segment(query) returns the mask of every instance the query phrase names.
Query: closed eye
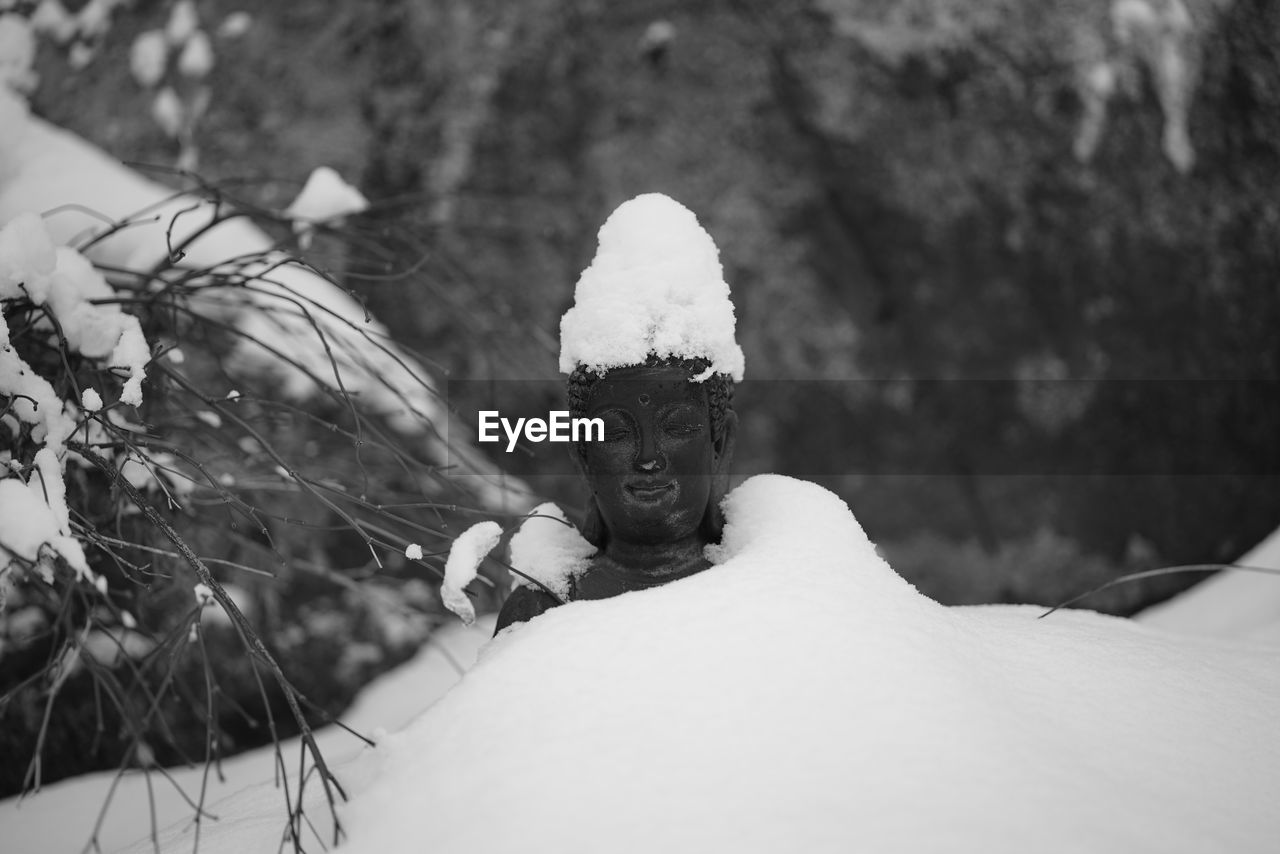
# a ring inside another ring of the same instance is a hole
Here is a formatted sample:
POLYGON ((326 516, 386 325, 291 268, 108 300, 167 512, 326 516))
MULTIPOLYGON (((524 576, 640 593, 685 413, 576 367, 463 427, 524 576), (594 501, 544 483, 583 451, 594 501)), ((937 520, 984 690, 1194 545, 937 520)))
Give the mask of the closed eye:
POLYGON ((694 435, 702 431, 702 425, 699 423, 691 423, 680 421, 664 423, 663 431, 669 435, 676 436, 694 435))
POLYGON ((612 411, 604 413, 599 416, 603 422, 603 439, 607 442, 614 442, 626 440, 632 436, 634 432, 630 419, 618 412, 612 411))
POLYGON ((695 435, 703 430, 703 421, 692 407, 682 405, 674 408, 665 414, 662 421, 662 429, 667 435, 676 436, 695 435))

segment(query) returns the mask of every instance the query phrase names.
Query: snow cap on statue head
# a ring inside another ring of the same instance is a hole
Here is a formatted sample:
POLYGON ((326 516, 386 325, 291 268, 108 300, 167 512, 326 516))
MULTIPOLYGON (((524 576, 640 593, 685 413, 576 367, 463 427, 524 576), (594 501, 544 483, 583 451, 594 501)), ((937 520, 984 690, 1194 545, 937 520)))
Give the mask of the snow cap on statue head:
POLYGON ((691 211, 665 195, 651 192, 623 203, 611 214, 599 231, 597 252, 590 266, 579 276, 574 304, 561 319, 560 371, 570 373, 580 366, 601 375, 610 369, 644 364, 652 355, 660 359, 703 360, 710 364, 697 381, 718 373, 740 382, 744 372, 744 356, 735 339, 735 316, 716 245, 691 211))

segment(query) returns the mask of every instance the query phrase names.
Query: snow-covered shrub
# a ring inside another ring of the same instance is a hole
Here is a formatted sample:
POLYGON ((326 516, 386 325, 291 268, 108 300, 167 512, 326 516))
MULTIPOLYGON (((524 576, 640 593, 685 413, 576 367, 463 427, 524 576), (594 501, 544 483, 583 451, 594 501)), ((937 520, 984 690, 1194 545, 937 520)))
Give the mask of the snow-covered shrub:
MULTIPOLYGON (((4 215, 15 182, 0 185, 0 345, 0 716, 0 752, 12 758, 0 773, 0 790, 9 793, 94 767, 140 768, 211 759, 329 720, 368 678, 410 656, 442 612, 421 590, 438 579, 459 512, 495 493, 471 493, 440 471, 444 441, 434 433, 435 393, 421 369, 333 281, 279 250, 219 193, 168 198, 159 225, 145 215, 85 232, 59 232, 56 213, 4 215), (144 242, 112 241, 151 226, 166 251, 148 258, 144 242), (226 226, 219 245, 201 241, 226 226), (185 232, 194 209, 206 218, 185 232)), ((266 217, 263 226, 288 234, 288 217, 266 217)))
MULTIPOLYGON (((475 454, 449 449, 436 390, 418 359, 397 345, 349 291, 289 250, 319 232, 330 246, 344 238, 340 220, 367 205, 359 193, 323 168, 289 210, 258 210, 187 174, 185 192, 151 181, 85 141, 32 115, 22 97, 39 82, 32 65, 37 34, 68 50, 65 63, 76 69, 91 61, 121 2, 95 0, 72 11, 47 0, 34 4, 0 4, 0 547, 0 755, 0 797, 93 768, 141 769, 215 759, 329 721, 368 679, 411 655, 443 615, 435 588, 456 519, 474 508, 519 510, 514 480, 450 479, 442 469, 447 460, 474 469, 475 454)), ((131 73, 151 97, 153 117, 181 143, 180 170, 195 168, 195 124, 208 103, 215 52, 192 0, 166 4, 163 27, 143 32, 127 53, 131 73)), ((310 742, 304 775, 337 798, 318 749, 310 742)), ((232 39, 248 26, 242 14, 236 23, 217 37, 232 39)))

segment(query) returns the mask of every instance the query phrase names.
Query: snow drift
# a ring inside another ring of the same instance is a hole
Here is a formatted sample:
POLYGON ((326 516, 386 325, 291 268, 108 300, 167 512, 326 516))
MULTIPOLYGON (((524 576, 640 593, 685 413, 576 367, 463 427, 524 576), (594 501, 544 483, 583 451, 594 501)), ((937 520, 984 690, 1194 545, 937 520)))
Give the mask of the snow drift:
MULTIPOLYGON (((945 608, 920 595, 883 563, 842 501, 817 486, 776 476, 749 479, 727 498, 728 526, 713 569, 669 585, 608 600, 570 603, 502 634, 454 690, 407 728, 338 773, 356 795, 342 813, 351 854, 433 851, 970 851, 1263 852, 1280 836, 1280 742, 1272 719, 1280 697, 1280 650, 1272 646, 1181 637, 1093 613, 1059 612, 1041 621, 1038 609, 1012 606, 945 608)), ((217 810, 223 822, 204 827, 204 851, 275 851, 284 817, 266 822, 250 789, 217 810)), ((165 838, 167 850, 182 850, 191 840, 179 827, 165 838)))

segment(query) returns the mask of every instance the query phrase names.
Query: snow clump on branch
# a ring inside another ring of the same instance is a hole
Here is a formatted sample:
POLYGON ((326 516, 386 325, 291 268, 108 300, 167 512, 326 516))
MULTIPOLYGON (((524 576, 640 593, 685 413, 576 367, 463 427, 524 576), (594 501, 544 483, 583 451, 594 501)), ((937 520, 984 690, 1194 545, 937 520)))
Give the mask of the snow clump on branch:
POLYGON ((358 190, 343 180, 336 171, 329 167, 322 166, 313 170, 299 195, 285 212, 285 216, 292 220, 294 232, 298 235, 300 244, 304 249, 308 247, 316 225, 322 223, 340 224, 346 216, 362 212, 368 208, 368 201, 358 190))
POLYGON ((445 575, 441 589, 441 597, 446 607, 461 618, 468 626, 475 621, 474 607, 463 590, 476 576, 479 567, 485 556, 497 545, 503 531, 496 522, 486 521, 471 526, 454 540, 446 562, 445 575))
MULTIPOLYGON (((97 270, 73 248, 56 246, 40 216, 25 212, 0 227, 0 301, 11 303, 26 299, 46 312, 33 328, 69 350, 99 362, 115 376, 124 375, 120 402, 140 407, 150 349, 137 319, 114 305, 93 302, 116 295, 97 270)), ((42 447, 35 452, 30 475, 24 483, 19 468, 6 470, 0 484, 0 560, 8 564, 15 558, 37 565, 46 582, 53 579, 47 564, 39 560, 41 547, 47 544, 84 579, 93 581, 82 547, 71 535, 63 472, 67 441, 78 427, 75 402, 61 399, 51 383, 28 364, 12 344, 7 318, 0 314, 0 392, 12 417, 32 427, 31 439, 42 447)), ((99 391, 85 388, 81 400, 87 411, 97 412, 103 405, 99 391)))
POLYGON ((0 574, 6 573, 14 557, 36 565, 45 583, 53 583, 52 571, 47 564, 39 560, 41 547, 47 545, 68 563, 81 579, 93 581, 93 575, 88 566, 82 545, 70 535, 69 516, 60 462, 51 449, 46 447, 36 453, 32 473, 25 483, 18 477, 0 478, 0 574))
MULTIPOLYGON (((112 298, 114 293, 101 276, 75 249, 55 246, 40 217, 29 213, 20 215, 0 229, 0 300, 27 298, 50 313, 45 323, 53 334, 51 320, 55 320, 70 349, 92 359, 105 360, 109 367, 127 373, 120 400, 128 405, 141 406, 145 366, 150 359, 150 350, 137 319, 111 304, 96 305, 91 300, 112 298)), ((44 442, 58 451, 71 432, 62 414, 64 407, 47 381, 34 372, 9 345, 8 323, 0 323, 0 393, 15 398, 14 410, 23 421, 45 427, 44 442)))

